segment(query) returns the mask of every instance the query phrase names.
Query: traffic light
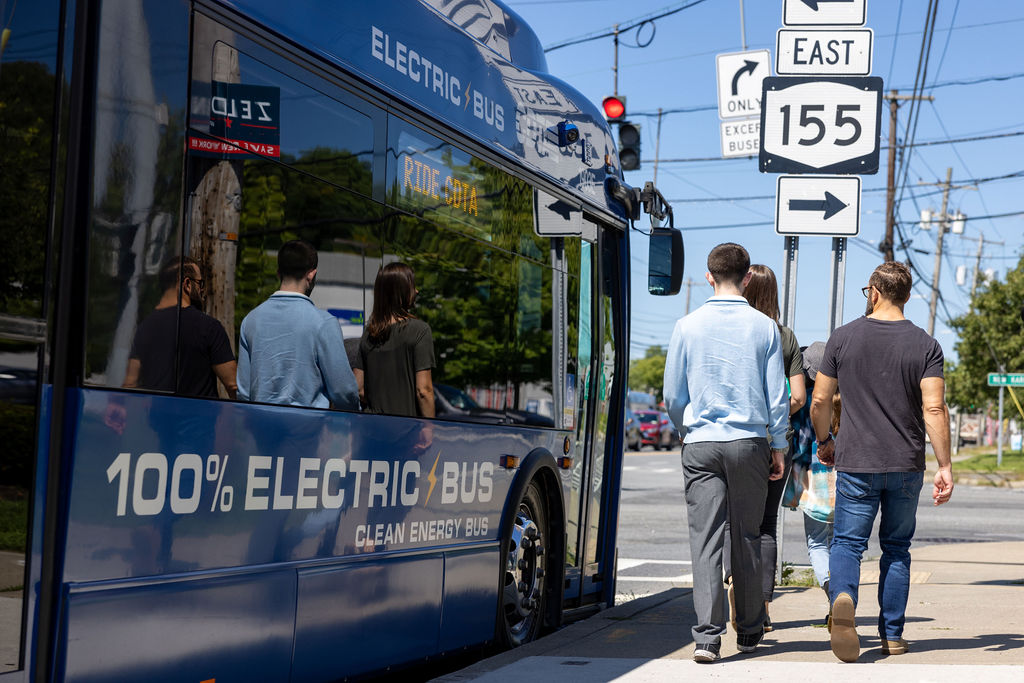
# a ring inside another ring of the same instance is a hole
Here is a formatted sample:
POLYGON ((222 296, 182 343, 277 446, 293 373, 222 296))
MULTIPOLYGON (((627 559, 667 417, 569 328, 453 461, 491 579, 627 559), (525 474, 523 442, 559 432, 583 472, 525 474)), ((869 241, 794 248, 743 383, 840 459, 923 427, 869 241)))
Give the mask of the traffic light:
POLYGON ((620 123, 625 120, 626 112, 626 100, 625 96, 614 95, 605 97, 602 101, 602 107, 606 118, 609 123, 620 123))
POLYGON ((640 168, 641 160, 641 144, 640 125, 625 121, 619 123, 619 159, 622 171, 636 170, 640 168))

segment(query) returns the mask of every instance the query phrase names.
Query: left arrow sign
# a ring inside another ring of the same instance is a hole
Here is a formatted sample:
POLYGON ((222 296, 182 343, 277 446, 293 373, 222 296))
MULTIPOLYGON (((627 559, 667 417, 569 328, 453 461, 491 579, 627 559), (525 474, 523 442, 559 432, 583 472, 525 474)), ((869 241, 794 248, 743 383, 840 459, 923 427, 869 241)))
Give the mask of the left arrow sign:
POLYGON ((826 191, 824 200, 807 200, 789 199, 789 210, 794 211, 824 211, 823 219, 827 220, 841 211, 848 206, 832 194, 826 191))

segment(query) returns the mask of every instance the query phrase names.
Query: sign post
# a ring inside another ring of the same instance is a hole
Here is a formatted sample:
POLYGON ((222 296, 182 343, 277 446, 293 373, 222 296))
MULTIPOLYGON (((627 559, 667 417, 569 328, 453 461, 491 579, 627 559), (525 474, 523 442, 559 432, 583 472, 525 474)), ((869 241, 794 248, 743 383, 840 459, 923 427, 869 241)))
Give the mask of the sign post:
POLYGON ((989 373, 987 377, 987 382, 988 386, 999 386, 998 419, 997 446, 997 467, 1001 466, 1002 462, 1003 436, 1003 423, 1004 391, 1005 387, 1024 386, 1024 373, 989 373))

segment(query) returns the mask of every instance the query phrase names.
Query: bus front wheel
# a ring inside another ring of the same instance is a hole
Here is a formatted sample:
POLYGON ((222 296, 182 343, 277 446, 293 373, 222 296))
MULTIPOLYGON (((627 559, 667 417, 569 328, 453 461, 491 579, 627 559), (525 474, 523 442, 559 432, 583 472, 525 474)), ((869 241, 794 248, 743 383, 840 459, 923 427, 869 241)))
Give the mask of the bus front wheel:
POLYGON ((518 504, 510 535, 503 544, 502 563, 502 595, 500 620, 498 626, 499 636, 506 647, 516 647, 536 639, 541 632, 545 607, 545 572, 548 537, 547 515, 542 492, 534 480, 529 485, 518 504))

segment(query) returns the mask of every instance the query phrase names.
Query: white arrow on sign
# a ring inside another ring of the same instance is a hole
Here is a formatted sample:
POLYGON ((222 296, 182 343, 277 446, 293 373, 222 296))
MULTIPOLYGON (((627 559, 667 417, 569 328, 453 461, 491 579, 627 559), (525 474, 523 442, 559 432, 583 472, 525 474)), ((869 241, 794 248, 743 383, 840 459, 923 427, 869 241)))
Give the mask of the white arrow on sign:
POLYGON ((781 235, 807 235, 856 236, 859 232, 861 180, 858 176, 793 176, 781 175, 777 182, 776 232, 781 235))
POLYGON ((771 64, 770 53, 767 49, 743 52, 720 54, 716 56, 716 68, 717 74, 719 115, 721 119, 741 118, 759 115, 761 107, 762 83, 763 79, 771 75, 771 64))
POLYGON ((873 33, 871 29, 780 29, 777 33, 776 69, 777 75, 836 75, 867 76, 871 73, 873 33))
POLYGON ((861 26, 865 24, 866 18, 866 0, 784 0, 783 9, 783 25, 788 26, 861 26))
POLYGON ((876 173, 878 169, 882 79, 875 77, 837 77, 833 78, 773 77, 764 80, 760 172, 791 173, 876 173))

